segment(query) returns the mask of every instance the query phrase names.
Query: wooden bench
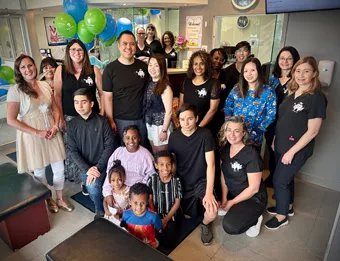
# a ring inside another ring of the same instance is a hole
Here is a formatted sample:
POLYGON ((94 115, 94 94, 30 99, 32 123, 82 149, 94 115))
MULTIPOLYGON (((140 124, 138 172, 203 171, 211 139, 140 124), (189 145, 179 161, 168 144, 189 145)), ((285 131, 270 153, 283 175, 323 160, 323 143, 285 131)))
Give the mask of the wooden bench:
POLYGON ((51 192, 48 188, 28 174, 18 174, 16 166, 10 163, 7 163, 0 165, 0 236, 8 245, 13 250, 19 249, 36 239, 39 235, 43 235, 50 230, 50 225, 46 207, 45 200, 51 196, 51 192))
POLYGON ((46 259, 49 261, 64 261, 69 260, 80 261, 109 261, 107 260, 124 261, 128 260, 131 261, 150 260, 165 261, 172 260, 162 253, 146 244, 124 230, 105 219, 97 219, 92 222, 64 241, 46 254, 46 259))

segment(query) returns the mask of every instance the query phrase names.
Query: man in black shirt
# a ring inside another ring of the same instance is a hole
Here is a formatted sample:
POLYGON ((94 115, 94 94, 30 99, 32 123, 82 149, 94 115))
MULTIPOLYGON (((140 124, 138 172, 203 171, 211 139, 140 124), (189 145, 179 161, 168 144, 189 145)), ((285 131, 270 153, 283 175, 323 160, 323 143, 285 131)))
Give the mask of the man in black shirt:
POLYGON ((141 145, 145 147, 148 145, 146 126, 142 118, 142 107, 145 87, 149 77, 146 63, 134 58, 136 51, 136 42, 135 37, 131 31, 123 31, 118 38, 118 48, 120 52, 120 57, 108 65, 105 69, 103 75, 103 88, 105 113, 115 134, 117 134, 122 140, 122 134, 123 130, 126 126, 135 125, 139 128, 141 135, 141 145))
POLYGON ((201 225, 201 240, 204 245, 208 245, 212 243, 213 235, 209 224, 216 218, 217 214, 218 204, 213 193, 215 170, 214 151, 216 148, 213 136, 209 130, 205 128, 197 127, 198 115, 196 107, 193 105, 184 104, 179 109, 177 113, 180 123, 182 129, 178 129, 171 134, 169 140, 168 150, 176 156, 177 174, 182 181, 183 193, 181 204, 184 214, 191 217, 200 215, 204 213, 204 218, 201 225))
POLYGON ((104 216, 102 189, 102 186, 106 176, 107 163, 114 150, 114 140, 112 130, 106 118, 92 112, 92 108, 94 104, 92 94, 87 89, 83 88, 74 92, 74 105, 76 110, 79 115, 71 120, 67 126, 68 131, 67 142, 72 158, 82 172, 82 176, 83 184, 85 184, 90 197, 95 206, 96 218, 104 216))

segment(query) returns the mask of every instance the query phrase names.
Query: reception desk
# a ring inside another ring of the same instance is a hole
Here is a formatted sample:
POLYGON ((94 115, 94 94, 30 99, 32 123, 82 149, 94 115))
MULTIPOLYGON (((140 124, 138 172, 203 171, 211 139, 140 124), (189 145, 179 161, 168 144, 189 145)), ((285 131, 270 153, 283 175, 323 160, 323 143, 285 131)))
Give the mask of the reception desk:
POLYGON ((176 68, 168 68, 167 71, 169 77, 170 83, 172 87, 174 95, 174 97, 179 97, 179 94, 181 86, 186 76, 187 70, 188 69, 176 68))

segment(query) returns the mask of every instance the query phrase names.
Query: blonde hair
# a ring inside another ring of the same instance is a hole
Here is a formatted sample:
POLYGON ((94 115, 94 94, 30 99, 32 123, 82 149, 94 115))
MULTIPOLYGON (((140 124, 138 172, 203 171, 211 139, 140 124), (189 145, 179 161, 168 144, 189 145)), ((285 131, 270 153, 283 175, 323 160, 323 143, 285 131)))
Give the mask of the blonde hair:
POLYGON ((298 66, 305 63, 309 64, 312 67, 315 74, 314 78, 312 79, 311 86, 308 90, 303 93, 304 94, 312 94, 316 92, 321 90, 321 83, 319 80, 319 71, 317 63, 315 58, 311 56, 307 56, 300 59, 294 66, 292 70, 292 80, 288 83, 289 91, 289 95, 293 94, 299 89, 299 85, 296 83, 295 76, 295 72, 298 66))

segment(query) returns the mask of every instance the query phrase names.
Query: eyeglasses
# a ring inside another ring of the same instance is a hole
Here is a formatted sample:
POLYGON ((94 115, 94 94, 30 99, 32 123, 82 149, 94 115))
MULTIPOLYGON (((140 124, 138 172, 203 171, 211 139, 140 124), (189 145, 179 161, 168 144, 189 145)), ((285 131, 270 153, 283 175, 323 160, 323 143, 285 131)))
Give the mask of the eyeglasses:
POLYGON ((239 49, 235 51, 237 52, 235 53, 240 53, 243 52, 241 53, 249 52, 249 50, 247 49, 239 49))
POLYGON ((75 52, 82 53, 85 51, 83 49, 79 48, 80 49, 72 48, 70 50, 71 53, 77 53, 75 52))
POLYGON ((293 58, 291 57, 286 58, 284 57, 279 57, 279 60, 282 61, 290 61, 288 62, 293 61, 293 58))

